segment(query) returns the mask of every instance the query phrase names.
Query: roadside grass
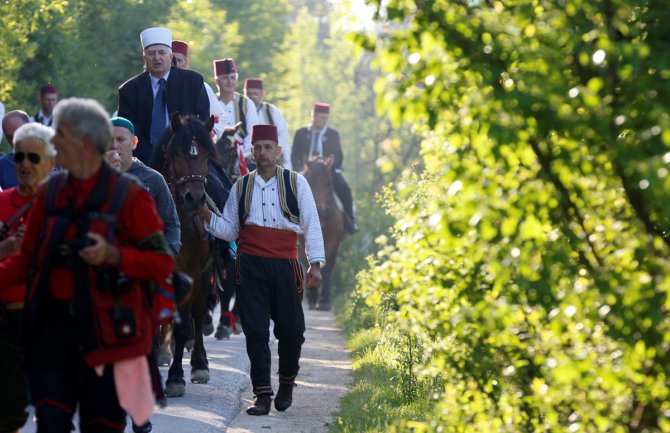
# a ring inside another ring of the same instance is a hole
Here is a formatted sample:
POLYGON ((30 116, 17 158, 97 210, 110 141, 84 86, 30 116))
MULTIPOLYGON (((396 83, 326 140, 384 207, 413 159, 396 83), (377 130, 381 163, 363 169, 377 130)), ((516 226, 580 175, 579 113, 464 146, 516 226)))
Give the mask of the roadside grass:
POLYGON ((366 433, 387 432, 393 430, 393 425, 403 420, 424 420, 426 415, 431 411, 432 406, 428 387, 421 387, 421 391, 409 402, 403 391, 401 368, 395 360, 399 358, 396 348, 382 335, 382 328, 374 327, 367 329, 362 329, 349 336, 348 347, 351 351, 351 359, 353 370, 353 383, 349 391, 340 402, 340 410, 335 413, 335 421, 331 426, 330 433, 366 433))

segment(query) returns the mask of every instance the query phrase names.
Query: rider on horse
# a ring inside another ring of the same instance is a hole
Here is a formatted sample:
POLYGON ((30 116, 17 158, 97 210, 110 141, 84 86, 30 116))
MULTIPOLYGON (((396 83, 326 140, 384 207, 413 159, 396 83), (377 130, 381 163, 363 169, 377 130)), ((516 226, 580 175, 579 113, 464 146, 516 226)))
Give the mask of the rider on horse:
POLYGON ((350 189, 342 174, 343 153, 338 131, 327 127, 330 109, 330 105, 325 103, 316 103, 311 113, 311 123, 306 127, 300 128, 295 132, 291 156, 292 166, 295 170, 300 170, 309 159, 320 156, 326 157, 334 155, 333 174, 333 185, 337 196, 341 201, 346 217, 344 223, 347 230, 351 233, 355 233, 359 231, 358 225, 356 224, 353 207, 353 197, 350 189))

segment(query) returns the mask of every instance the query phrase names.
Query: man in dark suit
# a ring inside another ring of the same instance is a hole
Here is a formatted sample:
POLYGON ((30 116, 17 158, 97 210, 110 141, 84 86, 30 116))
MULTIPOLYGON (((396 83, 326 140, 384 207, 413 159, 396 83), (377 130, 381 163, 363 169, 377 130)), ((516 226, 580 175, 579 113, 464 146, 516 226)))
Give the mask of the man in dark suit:
POLYGON ((119 89, 118 116, 128 119, 135 126, 138 143, 134 155, 147 165, 152 154, 153 148, 158 139, 169 125, 169 114, 177 111, 183 114, 197 115, 204 122, 210 115, 209 100, 204 85, 204 79, 198 72, 172 67, 172 35, 170 29, 156 27, 144 30, 140 35, 146 71, 123 83, 119 89))
POLYGON ((342 174, 343 153, 339 135, 337 131, 327 126, 330 108, 329 104, 323 103, 315 103, 311 113, 311 123, 306 127, 298 129, 295 133, 292 147, 291 158, 293 170, 301 171, 305 162, 316 156, 328 157, 333 154, 333 171, 332 175, 333 185, 336 194, 342 203, 346 217, 344 222, 347 230, 352 233, 360 231, 356 223, 353 208, 353 197, 350 189, 342 174))

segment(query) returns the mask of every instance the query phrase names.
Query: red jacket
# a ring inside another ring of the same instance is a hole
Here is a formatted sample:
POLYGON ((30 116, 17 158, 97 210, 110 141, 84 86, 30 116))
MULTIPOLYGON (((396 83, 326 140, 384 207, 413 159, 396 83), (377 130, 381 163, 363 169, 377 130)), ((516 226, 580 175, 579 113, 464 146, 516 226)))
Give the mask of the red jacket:
MULTIPOLYGON (((63 181, 55 196, 56 209, 71 203, 77 211, 83 209, 89 196, 100 178, 102 169, 90 178, 82 181, 70 177, 64 179, 65 173, 52 176, 47 183, 41 186, 28 219, 20 253, 0 263, 0 288, 27 281, 29 268, 34 274, 30 276, 25 309, 26 338, 30 337, 30 329, 50 325, 40 321, 40 308, 48 308, 49 298, 61 301, 72 301, 76 318, 80 323, 82 344, 86 353, 86 361, 89 366, 100 365, 150 353, 153 333, 149 301, 138 280, 163 282, 172 274, 173 262, 162 234, 163 226, 150 194, 134 182, 130 184, 117 216, 117 229, 113 241, 121 254, 121 262, 117 270, 132 280, 132 289, 117 298, 110 292, 104 292, 96 288, 96 276, 110 267, 86 265, 89 278, 85 283, 88 290, 81 290, 81 283, 75 284, 74 270, 54 264, 53 256, 49 260, 51 269, 45 269, 39 264, 47 263, 46 251, 57 215, 47 215, 47 188, 54 182, 63 181), (124 317, 131 315, 132 328, 127 336, 122 334, 129 329, 111 320, 113 308, 121 308, 124 317)), ((92 219, 88 231, 99 233, 105 238, 108 224, 102 220, 92 219)), ((73 222, 68 225, 60 242, 65 243, 75 238, 79 222, 73 222)), ((120 175, 104 165, 109 182, 108 186, 110 194, 120 175)), ((109 210, 110 197, 99 209, 100 214, 109 210)))

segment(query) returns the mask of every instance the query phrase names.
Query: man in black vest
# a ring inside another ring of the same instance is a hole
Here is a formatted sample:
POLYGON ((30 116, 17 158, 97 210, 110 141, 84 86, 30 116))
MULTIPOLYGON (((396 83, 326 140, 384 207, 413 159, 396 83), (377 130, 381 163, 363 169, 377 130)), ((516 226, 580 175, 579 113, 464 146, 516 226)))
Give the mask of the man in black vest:
POLYGON ((156 27, 147 29, 140 34, 146 71, 130 79, 119 87, 118 108, 118 116, 126 118, 135 126, 138 143, 134 155, 144 163, 148 163, 158 139, 169 126, 169 114, 177 111, 181 114, 196 115, 205 122, 210 116, 209 102, 204 85, 202 75, 193 71, 172 67, 172 35, 169 29, 156 27))
POLYGON ((43 86, 40 90, 40 96, 39 100, 40 106, 40 111, 30 118, 30 122, 35 122, 54 128, 53 121, 53 111, 54 107, 58 101, 58 93, 56 87, 50 84, 43 86))
POLYGON ((303 176, 278 165, 277 128, 273 125, 255 125, 252 130, 252 151, 257 163, 257 169, 237 181, 233 191, 226 203, 222 217, 215 216, 205 205, 199 213, 206 223, 205 228, 216 237, 230 241, 238 239, 239 269, 237 290, 238 304, 251 367, 250 374, 256 403, 247 409, 249 415, 265 415, 269 413, 273 390, 271 382, 271 354, 269 346, 269 332, 270 318, 274 321, 274 334, 278 341, 279 363, 279 388, 275 401, 275 408, 282 412, 291 405, 293 388, 298 371, 301 348, 304 341, 305 322, 301 303, 302 271, 297 261, 297 236, 304 233, 306 255, 310 264, 307 274, 307 289, 319 288, 321 281, 321 268, 326 264, 322 233, 314 199, 309 185, 303 176))
POLYGON ((316 156, 328 157, 330 154, 334 157, 332 178, 334 191, 342 203, 346 217, 344 221, 346 229, 351 233, 357 233, 359 229, 356 223, 353 208, 353 197, 350 189, 342 174, 343 153, 339 135, 337 131, 327 126, 329 115, 330 105, 325 103, 316 103, 311 113, 311 123, 306 127, 301 128, 295 131, 291 155, 292 166, 297 172, 301 170, 306 161, 316 156))
MULTIPOLYGON (((218 137, 228 133, 227 129, 235 126, 236 130, 232 139, 237 142, 240 150, 251 171, 255 166, 251 152, 250 132, 253 126, 259 123, 257 117, 254 103, 247 97, 235 91, 239 75, 234 61, 231 57, 213 61, 214 76, 219 91, 217 95, 218 106, 216 111, 222 113, 223 118, 213 127, 218 137)), ((242 174, 246 174, 246 167, 241 167, 242 174)))

